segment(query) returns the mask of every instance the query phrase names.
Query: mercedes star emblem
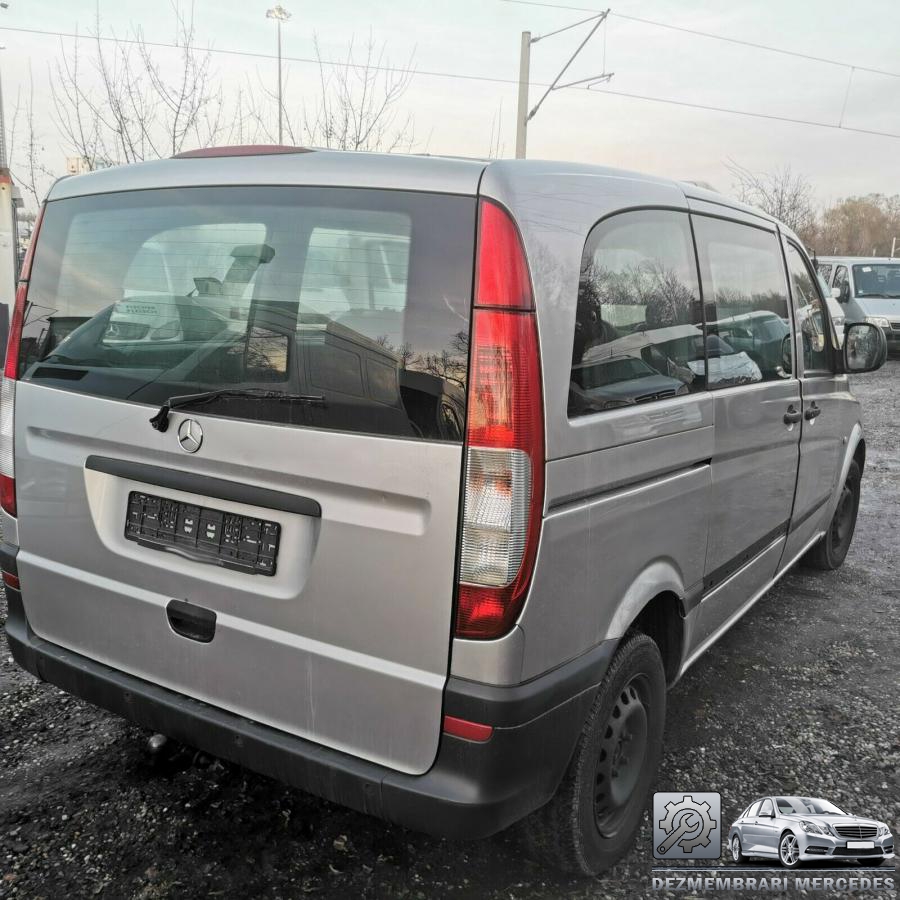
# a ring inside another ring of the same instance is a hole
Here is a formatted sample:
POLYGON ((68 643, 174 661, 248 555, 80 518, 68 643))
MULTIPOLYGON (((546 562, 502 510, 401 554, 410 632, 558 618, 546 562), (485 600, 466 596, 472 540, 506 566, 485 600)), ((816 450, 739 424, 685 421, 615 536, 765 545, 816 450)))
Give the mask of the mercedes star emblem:
POLYGON ((185 452, 190 453, 195 453, 201 446, 203 439, 203 432, 201 427, 198 422, 192 419, 185 419, 180 423, 177 433, 178 443, 185 452))

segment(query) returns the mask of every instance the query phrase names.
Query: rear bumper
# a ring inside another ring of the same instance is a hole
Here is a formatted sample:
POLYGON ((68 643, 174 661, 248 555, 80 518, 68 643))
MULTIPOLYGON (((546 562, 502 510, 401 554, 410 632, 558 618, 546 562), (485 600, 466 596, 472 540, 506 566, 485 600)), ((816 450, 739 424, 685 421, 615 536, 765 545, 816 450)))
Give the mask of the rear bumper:
POLYGON ((420 776, 406 775, 260 724, 103 665, 38 637, 29 628, 20 592, 7 587, 8 615, 5 631, 15 662, 42 680, 149 729, 337 803, 424 832, 454 838, 481 838, 502 830, 549 800, 565 772, 583 723, 617 642, 605 642, 584 656, 529 683, 512 687, 489 686, 450 678, 445 693, 444 713, 495 726, 492 738, 481 744, 442 734, 437 758, 429 772, 420 776))

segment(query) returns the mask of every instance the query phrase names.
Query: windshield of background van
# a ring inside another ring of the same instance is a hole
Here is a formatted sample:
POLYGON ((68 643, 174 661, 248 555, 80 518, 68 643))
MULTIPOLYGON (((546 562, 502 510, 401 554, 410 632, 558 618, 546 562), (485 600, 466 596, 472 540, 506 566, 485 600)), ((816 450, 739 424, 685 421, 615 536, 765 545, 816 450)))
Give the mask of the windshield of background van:
POLYGON ((435 440, 461 441, 463 432, 476 204, 474 198, 361 189, 236 187, 151 190, 77 198, 48 203, 36 251, 19 363, 22 378, 80 393, 156 405, 173 396, 223 388, 252 388, 322 397, 322 404, 259 399, 222 398, 204 406, 203 413, 278 423, 435 440))
POLYGON ((855 286, 855 293, 858 298, 900 298, 900 263, 895 264, 866 264, 853 266, 853 274, 855 286))

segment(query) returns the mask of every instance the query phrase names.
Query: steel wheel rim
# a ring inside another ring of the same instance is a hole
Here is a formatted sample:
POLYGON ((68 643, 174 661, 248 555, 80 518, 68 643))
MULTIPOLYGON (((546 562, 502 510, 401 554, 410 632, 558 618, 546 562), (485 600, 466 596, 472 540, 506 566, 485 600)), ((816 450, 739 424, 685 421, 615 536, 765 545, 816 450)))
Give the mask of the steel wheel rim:
POLYGON ((645 677, 637 674, 620 691, 601 738, 595 781, 594 816, 598 831, 606 837, 612 837, 620 827, 629 810, 643 769, 648 747, 649 723, 649 688, 645 677))
POLYGON ((792 835, 787 835, 782 840, 780 849, 781 853, 782 861, 789 866, 795 864, 799 856, 796 838, 792 835))

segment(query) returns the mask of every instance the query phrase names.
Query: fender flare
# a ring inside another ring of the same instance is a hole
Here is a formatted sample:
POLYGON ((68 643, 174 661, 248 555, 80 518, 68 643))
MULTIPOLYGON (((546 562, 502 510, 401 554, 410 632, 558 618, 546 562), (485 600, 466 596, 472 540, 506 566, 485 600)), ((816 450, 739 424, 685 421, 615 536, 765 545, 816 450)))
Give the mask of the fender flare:
POLYGON ((835 486, 832 497, 827 505, 826 512, 823 516, 823 522, 827 525, 831 520, 837 507, 841 491, 846 480, 852 460, 860 443, 863 439, 863 430, 860 422, 856 422, 853 427, 848 438, 839 478, 835 486))
POLYGON ((658 559, 646 566, 627 589, 611 618, 603 640, 618 639, 624 636, 629 626, 637 617, 648 603, 661 593, 672 593, 682 601, 685 596, 685 589, 681 573, 670 559, 658 559))

